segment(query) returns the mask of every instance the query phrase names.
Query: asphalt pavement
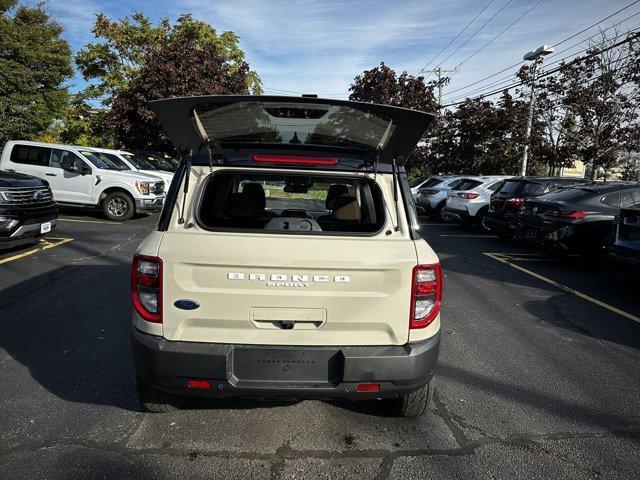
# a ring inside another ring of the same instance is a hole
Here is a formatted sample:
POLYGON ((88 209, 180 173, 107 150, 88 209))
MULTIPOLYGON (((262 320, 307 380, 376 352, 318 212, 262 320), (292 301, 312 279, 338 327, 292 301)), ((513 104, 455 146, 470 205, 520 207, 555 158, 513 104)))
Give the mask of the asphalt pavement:
POLYGON ((122 224, 107 222, 88 211, 62 211, 60 224, 46 243, 0 254, 0 478, 78 479, 305 478, 427 479, 640 478, 640 303, 637 276, 617 274, 583 258, 551 258, 543 252, 453 225, 424 223, 422 233, 440 256, 445 276, 442 343, 434 404, 424 417, 413 419, 387 417, 379 402, 364 403, 307 401, 282 403, 242 401, 191 401, 183 411, 164 415, 144 414, 137 403, 129 347, 129 264, 136 247, 156 224, 158 216, 142 217, 122 224))

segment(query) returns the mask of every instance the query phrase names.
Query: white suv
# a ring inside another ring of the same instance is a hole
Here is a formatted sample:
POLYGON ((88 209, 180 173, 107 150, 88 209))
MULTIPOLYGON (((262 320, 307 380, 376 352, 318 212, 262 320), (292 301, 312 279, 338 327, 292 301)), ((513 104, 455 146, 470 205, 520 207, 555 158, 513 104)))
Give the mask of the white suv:
POLYGON ((512 177, 500 176, 480 176, 476 177, 468 177, 464 178, 453 188, 447 192, 447 197, 446 204, 442 211, 442 216, 444 220, 448 222, 473 224, 479 227, 483 228, 483 220, 485 215, 488 211, 491 195, 502 183, 506 179, 512 177))
POLYGON ((131 171, 121 171, 116 165, 101 158, 89 148, 76 146, 27 141, 7 141, 0 160, 0 168, 41 178, 49 183, 55 202, 62 205, 85 206, 92 206, 100 208, 107 219, 120 221, 130 219, 134 213, 147 213, 161 210, 165 196, 165 182, 159 177, 131 171))
POLYGON ((132 264, 132 352, 140 401, 149 411, 166 412, 180 405, 185 396, 223 397, 383 399, 402 416, 422 415, 431 397, 439 346, 442 278, 438 257, 418 232, 415 211, 403 164, 435 116, 392 106, 326 99, 265 96, 213 96, 174 98, 149 103, 183 158, 157 227, 140 246, 132 264))
POLYGON ((129 170, 161 178, 165 184, 165 192, 168 192, 174 173, 169 171, 160 170, 157 165, 142 157, 126 151, 92 147, 90 150, 98 153, 109 161, 115 164, 122 170, 129 170))

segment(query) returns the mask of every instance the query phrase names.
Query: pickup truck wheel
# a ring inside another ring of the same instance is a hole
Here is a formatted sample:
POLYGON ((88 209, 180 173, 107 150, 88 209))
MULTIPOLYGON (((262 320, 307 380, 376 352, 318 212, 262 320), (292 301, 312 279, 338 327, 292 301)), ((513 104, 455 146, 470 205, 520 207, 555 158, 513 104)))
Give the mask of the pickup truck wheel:
POLYGON ((145 410, 154 413, 167 413, 179 410, 185 402, 186 398, 160 390, 147 383, 139 377, 136 377, 136 382, 138 398, 145 410))
POLYGON ((417 391, 396 399, 392 399, 392 409, 396 416, 405 417, 415 417, 423 415, 431 402, 433 395, 433 379, 430 382, 417 391))
POLYGON ((108 194, 101 203, 103 213, 107 219, 114 221, 125 221, 130 219, 135 212, 135 205, 133 200, 129 194, 117 191, 108 194))

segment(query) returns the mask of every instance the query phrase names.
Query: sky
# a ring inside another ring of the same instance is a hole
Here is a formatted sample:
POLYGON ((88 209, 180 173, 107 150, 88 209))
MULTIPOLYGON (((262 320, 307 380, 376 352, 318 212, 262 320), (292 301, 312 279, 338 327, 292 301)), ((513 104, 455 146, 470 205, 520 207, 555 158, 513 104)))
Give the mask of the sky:
MULTIPOLYGON (((492 0, 314 1, 304 0, 282 1, 256 0, 159 0, 117 1, 82 0, 46 0, 46 9, 64 28, 64 37, 76 52, 94 39, 91 30, 96 14, 102 12, 113 19, 130 15, 134 11, 141 11, 153 20, 164 17, 174 20, 182 13, 188 13, 211 24, 218 32, 233 30, 238 36, 250 67, 260 75, 266 93, 297 95, 303 93, 314 93, 326 98, 345 98, 355 76, 383 61, 398 72, 405 71, 415 75, 423 68, 458 69, 445 89, 444 104, 492 89, 492 82, 503 79, 508 84, 510 74, 516 67, 476 85, 465 88, 470 84, 521 61, 523 54, 544 44, 554 45, 629 4, 632 0, 492 0), (478 17, 433 61, 434 57, 479 13, 478 17)), ((599 24, 600 29, 621 22, 619 28, 626 30, 640 27, 640 2, 599 24)), ((598 33, 598 26, 593 28, 557 46, 556 51, 569 50, 546 59, 547 64, 585 48, 575 43, 598 33)), ((72 91, 80 90, 86 85, 79 74, 69 83, 72 91)))

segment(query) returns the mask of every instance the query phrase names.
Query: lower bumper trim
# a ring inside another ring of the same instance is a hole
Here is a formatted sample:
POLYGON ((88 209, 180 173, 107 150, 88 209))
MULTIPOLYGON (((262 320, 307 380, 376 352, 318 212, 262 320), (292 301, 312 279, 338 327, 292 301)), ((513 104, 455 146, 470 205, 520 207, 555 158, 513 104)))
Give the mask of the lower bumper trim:
POLYGON ((434 374, 438 356, 440 337, 439 333, 425 341, 396 346, 348 347, 311 347, 253 346, 171 341, 141 332, 134 327, 132 331, 132 351, 135 370, 140 378, 161 390, 184 395, 215 397, 304 398, 340 398, 356 400, 402 396, 417 390, 429 382, 434 374), (324 378, 319 378, 317 369, 311 369, 302 359, 330 359, 327 363, 324 378), (208 390, 193 390, 188 388, 188 379, 211 380, 212 388, 208 390), (358 392, 356 386, 361 383, 380 383, 380 392, 358 392), (238 364, 237 352, 242 350, 242 365, 238 364), (262 380, 261 374, 269 377, 262 380))

